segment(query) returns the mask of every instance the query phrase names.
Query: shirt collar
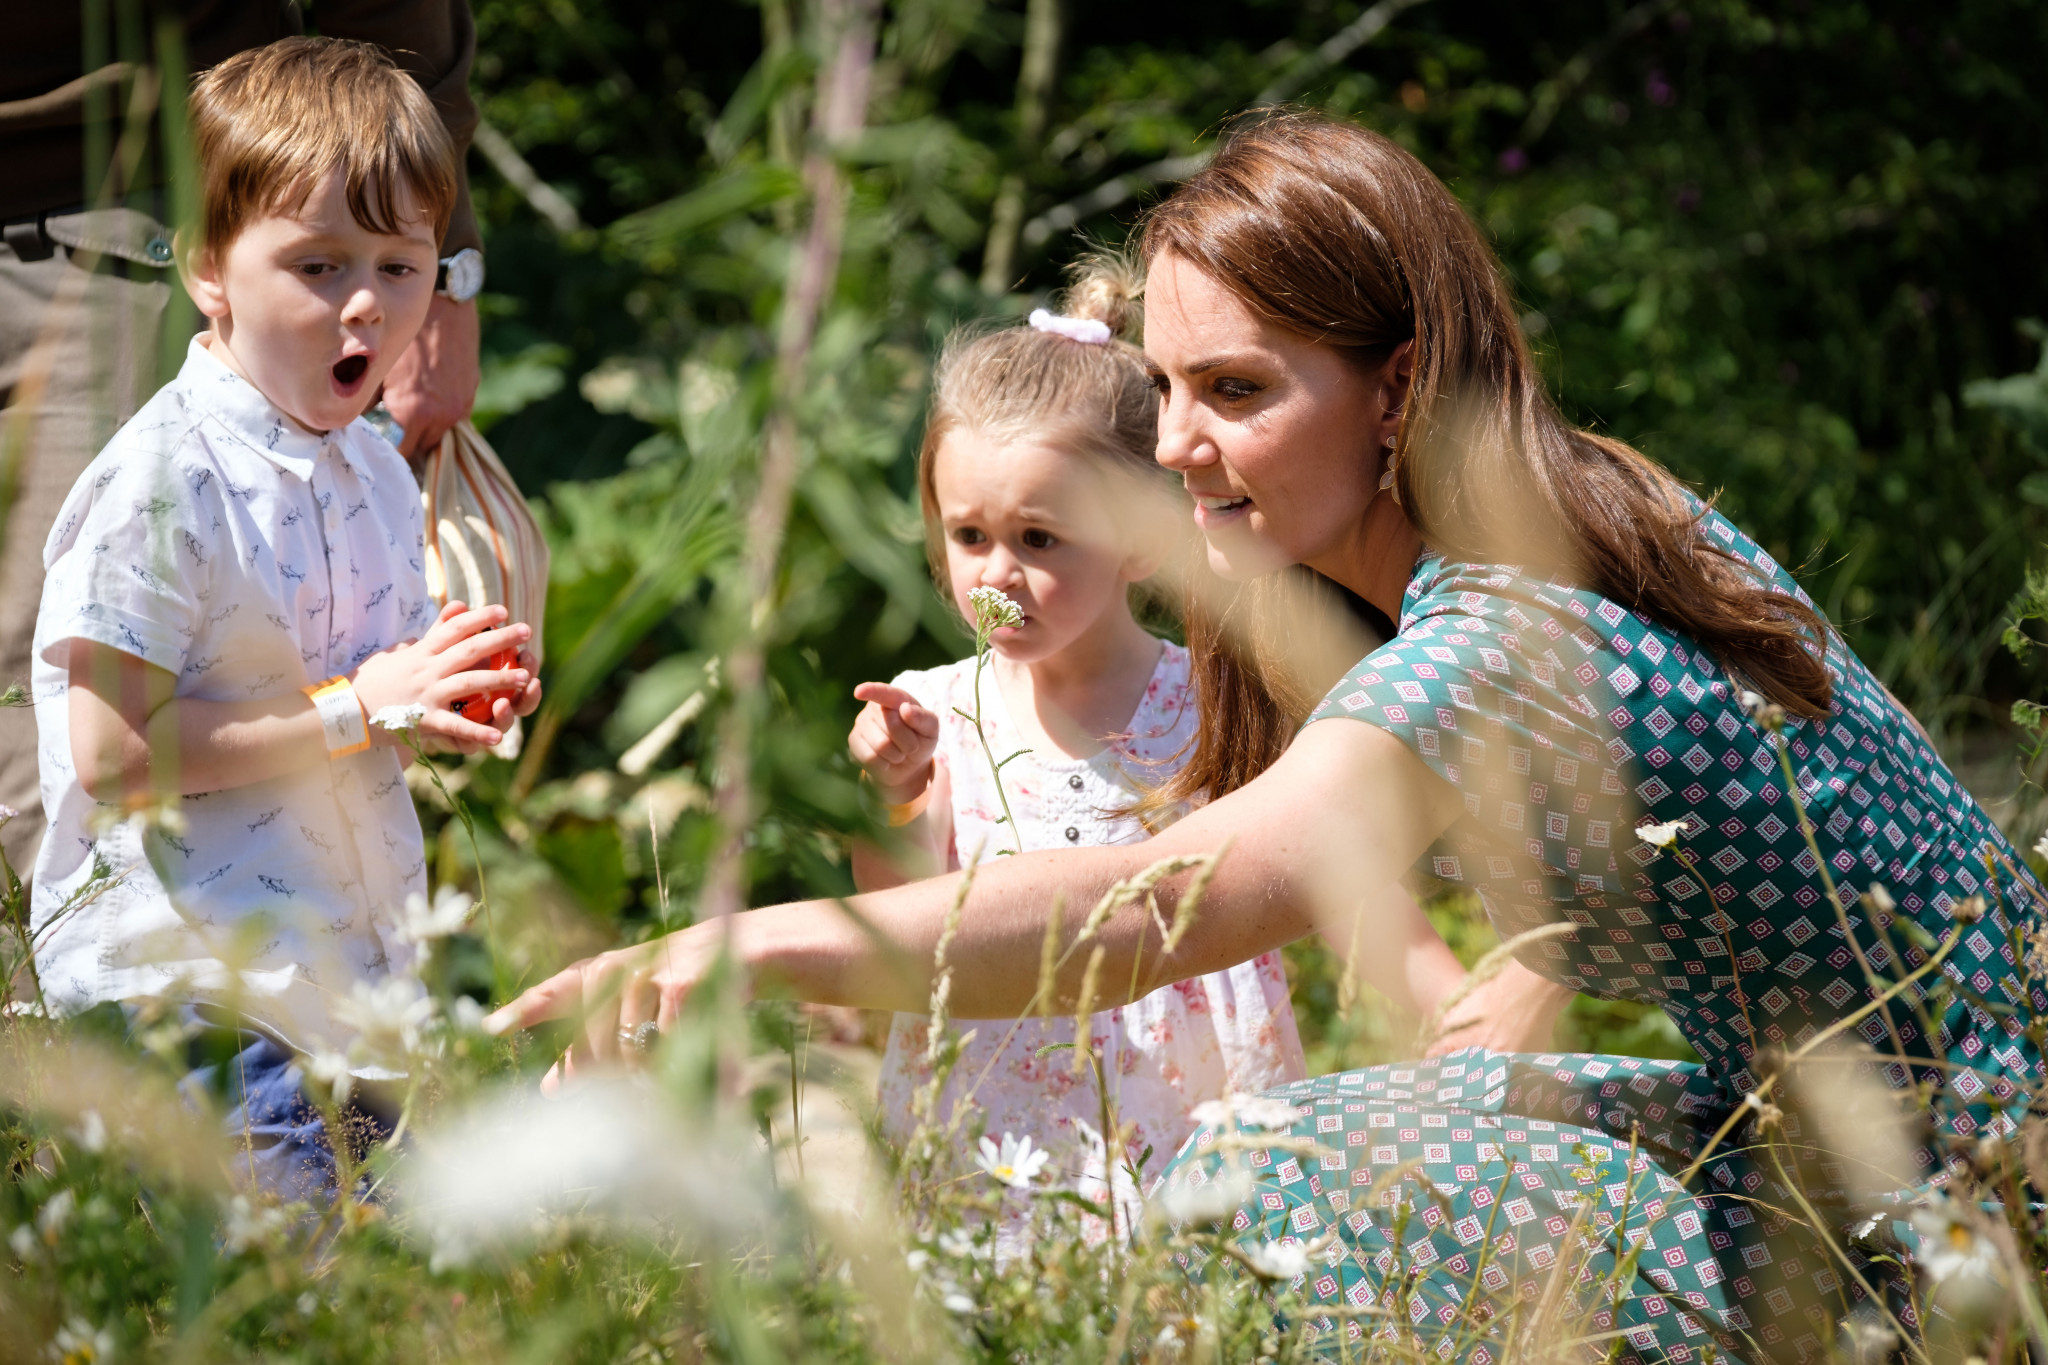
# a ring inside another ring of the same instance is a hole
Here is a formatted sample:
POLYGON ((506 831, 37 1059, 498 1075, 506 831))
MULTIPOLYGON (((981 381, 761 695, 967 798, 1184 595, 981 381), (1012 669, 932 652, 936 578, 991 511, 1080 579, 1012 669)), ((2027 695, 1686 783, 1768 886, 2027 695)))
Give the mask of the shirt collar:
POLYGON ((284 414, 253 385, 230 368, 195 335, 177 381, 193 404, 218 420, 228 433, 282 470, 310 482, 322 447, 331 443, 365 484, 375 483, 373 471, 356 447, 354 424, 322 434, 309 433, 284 414))

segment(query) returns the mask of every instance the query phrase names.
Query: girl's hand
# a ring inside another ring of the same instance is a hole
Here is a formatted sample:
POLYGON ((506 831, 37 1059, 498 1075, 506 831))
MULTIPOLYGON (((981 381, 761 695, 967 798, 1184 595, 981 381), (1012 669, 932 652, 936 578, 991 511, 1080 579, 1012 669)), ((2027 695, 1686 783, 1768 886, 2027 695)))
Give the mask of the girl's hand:
POLYGON ((887 804, 900 805, 916 799, 931 782, 941 718, 921 705, 911 693, 889 684, 870 682, 856 686, 854 697, 867 703, 855 722, 849 736, 849 749, 887 804))
MULTIPOLYGON (((523 701, 530 692, 537 703, 538 687, 527 668, 502 671, 485 667, 491 656, 501 650, 517 650, 532 636, 525 624, 506 625, 506 608, 495 604, 471 610, 459 601, 450 601, 425 636, 370 656, 351 678, 366 713, 372 717, 385 707, 418 705, 426 709, 417 731, 423 747, 469 754, 488 749, 503 740, 501 729, 464 718, 449 709, 452 702, 493 689, 519 689, 523 701)), ((401 744, 402 738, 372 727, 373 741, 383 745, 401 744)))

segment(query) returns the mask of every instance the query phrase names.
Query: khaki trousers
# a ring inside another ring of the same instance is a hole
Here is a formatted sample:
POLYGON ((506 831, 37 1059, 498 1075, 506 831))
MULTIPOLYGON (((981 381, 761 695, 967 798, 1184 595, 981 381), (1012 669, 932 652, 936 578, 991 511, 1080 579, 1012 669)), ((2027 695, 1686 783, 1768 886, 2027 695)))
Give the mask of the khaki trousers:
MULTIPOLYGON (((145 215, 126 209, 50 221, 50 236, 84 242, 83 246, 59 245, 47 259, 25 261, 0 244, 0 503, 12 469, 13 502, 0 529, 0 692, 14 683, 29 685, 32 639, 42 591, 44 545, 66 496, 91 459, 158 387, 166 311, 177 285, 171 270, 153 260, 167 234, 145 215)), ((33 707, 0 707, 0 803, 20 811, 0 832, 0 846, 26 881, 45 826, 39 779, 33 707)))

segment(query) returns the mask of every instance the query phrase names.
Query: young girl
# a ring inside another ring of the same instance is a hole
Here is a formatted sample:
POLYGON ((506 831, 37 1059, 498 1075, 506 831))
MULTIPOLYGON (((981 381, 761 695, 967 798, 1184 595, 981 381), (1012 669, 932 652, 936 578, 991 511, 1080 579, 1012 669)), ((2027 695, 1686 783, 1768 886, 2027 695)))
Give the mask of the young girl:
MULTIPOLYGON (((1148 832, 1131 810, 1184 765, 1196 727, 1187 651, 1146 632, 1132 616, 1130 588, 1153 574, 1190 522, 1181 499, 1154 464, 1156 398, 1135 348, 1115 338, 1133 309, 1128 285, 1106 273, 1084 280, 1067 300, 1073 318, 1034 313, 1031 325, 950 341, 941 360, 918 473, 934 569, 965 616, 974 589, 997 588, 1022 608, 1022 625, 997 629, 979 690, 988 749, 1007 759, 1001 779, 1015 823, 1007 823, 980 736, 960 713, 975 714, 975 659, 856 688, 865 705, 848 742, 907 839, 892 852, 856 847, 854 877, 865 892, 1020 850, 1136 842, 1148 832)), ((1039 1056, 1045 1044, 1074 1041, 1073 1018, 962 1022, 973 1032, 934 1114, 943 1124, 969 1095, 992 1135, 1028 1136, 1052 1156, 1047 1174, 1097 1202, 1114 1189, 1122 1228, 1138 1206, 1134 1164, 1147 1185, 1192 1130, 1195 1105, 1237 1092, 1256 1092, 1301 1076, 1305 1069, 1279 953, 1179 983, 1093 1017, 1091 1042, 1102 1068, 1112 1122, 1126 1127, 1116 1171, 1106 1173, 1103 1096, 1068 1049, 1039 1056)), ((900 1013, 891 1027, 879 1093, 884 1128, 900 1139, 910 1131, 915 1093, 928 1078, 926 1018, 900 1013)), ((973 1001, 955 1001, 954 1014, 972 1021, 973 1001)))

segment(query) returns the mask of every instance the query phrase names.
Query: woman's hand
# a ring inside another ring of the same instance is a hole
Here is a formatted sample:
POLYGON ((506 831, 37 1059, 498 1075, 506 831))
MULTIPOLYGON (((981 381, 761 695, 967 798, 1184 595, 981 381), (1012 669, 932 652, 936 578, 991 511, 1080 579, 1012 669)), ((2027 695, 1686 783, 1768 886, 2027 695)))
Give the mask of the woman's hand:
POLYGON ((720 950, 723 924, 707 922, 646 943, 601 954, 577 963, 529 989, 485 1019, 484 1029, 496 1035, 558 1018, 580 1021, 580 1036, 558 1068, 565 1079, 580 1069, 615 1061, 636 1051, 628 1041, 640 1026, 652 1020, 664 1034, 672 1028, 686 999, 706 975, 720 950))
POLYGON ((869 682, 856 687, 854 697, 867 703, 852 727, 848 741, 850 751, 886 803, 900 806, 916 799, 931 782, 941 718, 921 705, 911 693, 889 684, 869 682))
POLYGON ((1500 1052, 1542 1051, 1549 1048, 1557 1019, 1576 993, 1541 976, 1512 960, 1502 970, 1476 987, 1450 1007, 1441 1032, 1428 1042, 1425 1055, 1435 1058, 1466 1047, 1477 1046, 1500 1052))
MULTIPOLYGON (((450 601, 423 638, 373 654, 354 673, 352 682, 366 714, 372 717, 386 707, 417 705, 425 709, 416 731, 422 748, 471 754, 493 747, 503 739, 502 729, 464 718, 450 709, 451 702, 495 690, 517 690, 524 714, 538 703, 539 689, 523 652, 520 667, 509 670, 489 669, 487 660, 502 650, 520 650, 531 637, 531 627, 520 623, 506 625, 506 608, 492 604, 472 610, 459 601, 450 601)), ((374 742, 388 745, 402 742, 399 736, 372 728, 374 742)), ((501 701, 508 725, 514 704, 501 701)))

